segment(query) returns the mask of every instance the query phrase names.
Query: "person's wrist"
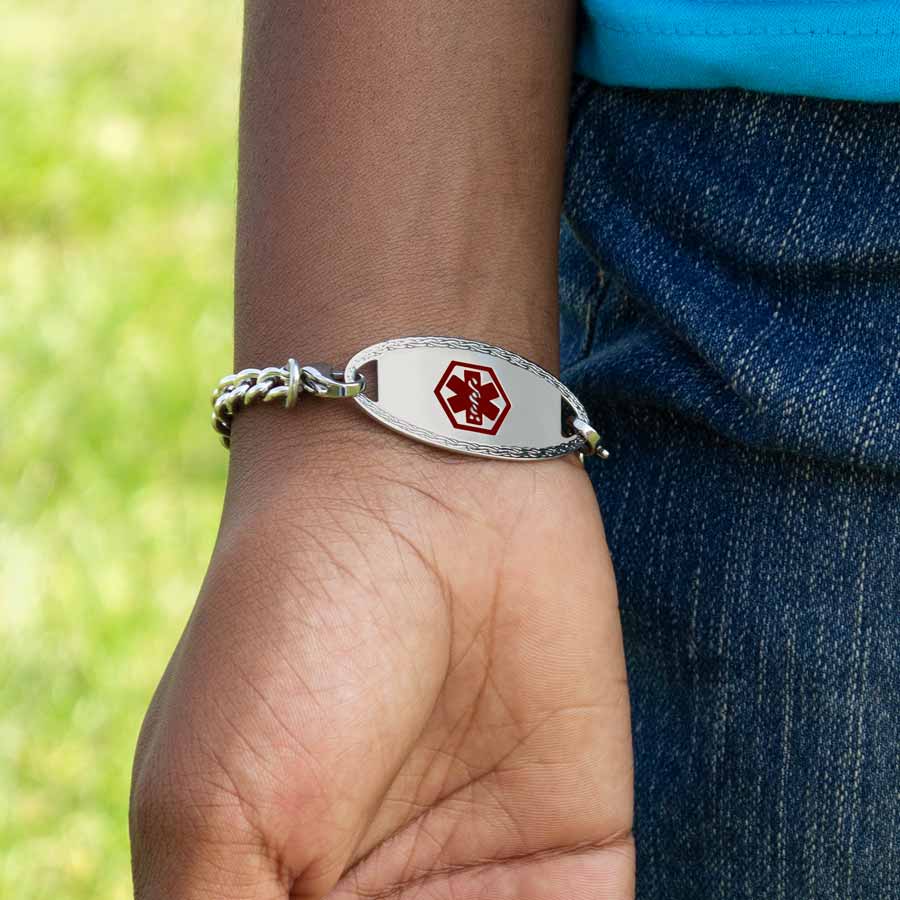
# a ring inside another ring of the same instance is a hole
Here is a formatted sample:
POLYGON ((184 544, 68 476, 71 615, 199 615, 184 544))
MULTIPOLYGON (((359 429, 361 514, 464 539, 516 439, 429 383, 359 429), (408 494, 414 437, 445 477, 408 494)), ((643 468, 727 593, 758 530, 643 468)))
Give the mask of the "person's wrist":
POLYGON ((204 606, 243 609, 238 619, 265 605, 315 608, 326 595, 338 599, 343 608, 362 611, 373 595, 401 593, 410 604, 443 605, 447 586, 472 562, 471 551, 461 551, 469 539, 476 543, 482 556, 478 569, 485 572, 503 558, 503 528, 513 526, 514 502, 504 507, 503 490, 490 502, 486 497, 499 472, 512 464, 452 454, 410 441, 379 426, 349 403, 306 398, 307 409, 287 411, 273 406, 247 410, 236 420, 227 497, 217 542, 200 599, 204 606))
POLYGON ((235 420, 228 485, 219 546, 242 547, 238 554, 268 555, 287 544, 315 567, 317 559, 327 565, 319 537, 334 534, 344 553, 357 553, 360 539, 368 546, 400 544, 409 547, 437 547, 451 558, 460 535, 482 530, 487 543, 500 536, 495 555, 502 556, 502 534, 515 527, 523 502, 535 496, 550 510, 551 505, 565 505, 573 493, 590 489, 576 455, 538 462, 518 462, 477 458, 430 447, 390 431, 362 413, 352 402, 304 397, 295 409, 285 410, 276 405, 247 408, 235 420))
POLYGON ((510 466, 520 482, 526 475, 543 479, 553 475, 559 466, 581 468, 576 455, 569 455, 560 460, 517 462, 480 458, 431 447, 394 432, 363 413, 351 400, 322 399, 303 394, 296 407, 286 410, 278 403, 247 407, 234 419, 229 472, 229 506, 245 498, 258 498, 275 493, 283 497, 312 500, 318 497, 327 502, 337 493, 345 495, 348 491, 366 496, 386 490, 394 493, 398 484, 427 486, 439 483, 446 489, 474 495, 474 486, 484 481, 500 483, 510 476, 510 466))
POLYGON ((460 466, 476 471, 491 461, 449 453, 413 441, 385 428, 362 412, 352 401, 319 399, 305 395, 294 409, 286 410, 277 405, 248 408, 235 419, 230 452, 228 506, 280 496, 284 500, 328 503, 337 496, 369 495, 384 492, 400 481, 427 482, 442 468, 460 466))

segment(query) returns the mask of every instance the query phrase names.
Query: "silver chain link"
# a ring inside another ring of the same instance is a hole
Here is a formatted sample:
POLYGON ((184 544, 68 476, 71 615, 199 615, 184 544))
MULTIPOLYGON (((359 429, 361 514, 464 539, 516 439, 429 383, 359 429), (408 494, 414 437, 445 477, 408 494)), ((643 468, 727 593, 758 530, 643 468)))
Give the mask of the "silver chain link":
POLYGON ((282 400, 285 408, 293 408, 302 392, 325 398, 349 398, 357 395, 365 388, 365 381, 360 373, 354 381, 347 383, 343 381, 343 373, 326 364, 300 366, 295 359, 289 359, 285 367, 249 368, 229 375, 220 380, 211 397, 212 408, 211 423, 226 448, 230 447, 232 425, 234 417, 239 409, 257 402, 268 403, 282 400))

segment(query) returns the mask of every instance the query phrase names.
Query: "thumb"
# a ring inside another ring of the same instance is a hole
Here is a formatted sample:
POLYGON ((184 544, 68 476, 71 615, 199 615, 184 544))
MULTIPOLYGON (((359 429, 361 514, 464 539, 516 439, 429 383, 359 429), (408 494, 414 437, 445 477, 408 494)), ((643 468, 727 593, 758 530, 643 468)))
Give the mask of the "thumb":
POLYGON ((146 771, 133 782, 129 822, 132 848, 132 866, 135 900, 288 900, 291 876, 244 815, 239 796, 224 783, 168 775, 159 780, 147 776, 146 771))

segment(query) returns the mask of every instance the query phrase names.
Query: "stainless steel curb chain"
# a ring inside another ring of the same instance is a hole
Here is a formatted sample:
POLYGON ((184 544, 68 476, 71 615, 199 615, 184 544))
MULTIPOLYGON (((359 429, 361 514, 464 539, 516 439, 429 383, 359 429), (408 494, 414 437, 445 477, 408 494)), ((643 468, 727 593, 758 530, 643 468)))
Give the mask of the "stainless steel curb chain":
POLYGON ((365 388, 365 379, 361 374, 351 383, 343 382, 343 373, 326 364, 301 365, 292 357, 284 367, 248 368, 222 378, 212 394, 212 425, 226 448, 230 447, 231 431, 233 419, 238 409, 258 402, 267 403, 282 400, 285 408, 293 408, 302 393, 308 393, 321 398, 351 398, 356 396, 365 388))

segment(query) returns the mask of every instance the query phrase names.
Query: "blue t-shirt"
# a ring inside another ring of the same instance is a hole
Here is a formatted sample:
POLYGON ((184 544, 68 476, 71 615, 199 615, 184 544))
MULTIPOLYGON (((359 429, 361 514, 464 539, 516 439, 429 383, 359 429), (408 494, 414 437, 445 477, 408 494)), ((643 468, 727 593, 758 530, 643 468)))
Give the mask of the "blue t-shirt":
POLYGON ((900 101, 900 0, 673 0, 581 0, 585 21, 579 37, 575 67, 578 72, 608 84, 663 88, 741 87, 754 90, 872 101, 900 101))

